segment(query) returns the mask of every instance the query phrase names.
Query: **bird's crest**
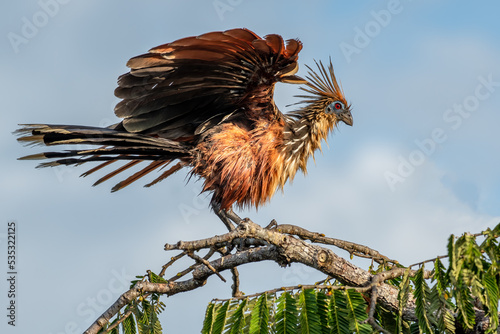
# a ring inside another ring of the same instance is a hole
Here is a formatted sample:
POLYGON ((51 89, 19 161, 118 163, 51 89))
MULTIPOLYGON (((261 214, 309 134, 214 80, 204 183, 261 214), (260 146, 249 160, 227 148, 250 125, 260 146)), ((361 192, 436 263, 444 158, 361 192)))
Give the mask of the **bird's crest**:
POLYGON ((331 59, 327 70, 320 60, 319 63, 315 61, 319 74, 306 64, 309 71, 306 77, 307 81, 307 87, 301 87, 300 89, 312 95, 298 95, 295 97, 298 97, 306 99, 299 102, 300 104, 304 103, 311 104, 318 106, 323 106, 335 100, 341 100, 347 106, 342 88, 337 81, 334 72, 331 59))

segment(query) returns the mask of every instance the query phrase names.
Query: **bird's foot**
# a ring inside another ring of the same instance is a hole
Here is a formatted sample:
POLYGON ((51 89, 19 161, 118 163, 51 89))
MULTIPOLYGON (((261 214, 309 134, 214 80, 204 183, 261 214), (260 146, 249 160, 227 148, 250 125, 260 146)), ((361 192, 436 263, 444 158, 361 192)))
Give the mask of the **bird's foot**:
POLYGON ((244 220, 249 218, 241 219, 231 208, 227 210, 224 210, 228 218, 237 225, 238 225, 244 220))
POLYGON ((272 219, 270 223, 264 228, 266 229, 270 229, 274 227, 278 226, 278 224, 276 220, 274 219, 272 219))

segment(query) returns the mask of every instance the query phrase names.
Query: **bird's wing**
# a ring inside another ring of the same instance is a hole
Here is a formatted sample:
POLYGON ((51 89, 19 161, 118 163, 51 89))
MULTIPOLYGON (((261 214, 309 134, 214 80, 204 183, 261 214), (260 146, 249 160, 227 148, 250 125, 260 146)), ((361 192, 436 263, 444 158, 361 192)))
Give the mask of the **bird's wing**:
POLYGON ((281 113, 274 107, 273 96, 273 87, 276 82, 304 83, 302 79, 294 75, 298 68, 297 59, 302 46, 298 40, 289 40, 285 43, 280 35, 271 35, 261 38, 248 29, 234 29, 229 31, 208 33, 195 37, 185 38, 153 48, 147 53, 130 59, 127 65, 131 70, 119 78, 115 95, 123 99, 115 108, 115 114, 123 119, 122 126, 129 132, 153 134, 168 138, 190 138, 238 114, 248 117, 282 117, 281 113))

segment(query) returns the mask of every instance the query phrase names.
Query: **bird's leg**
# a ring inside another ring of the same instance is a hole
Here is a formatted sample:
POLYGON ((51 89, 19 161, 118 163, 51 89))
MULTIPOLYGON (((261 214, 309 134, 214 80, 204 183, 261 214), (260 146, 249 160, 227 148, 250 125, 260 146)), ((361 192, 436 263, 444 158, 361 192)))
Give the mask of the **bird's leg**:
POLYGON ((230 231, 234 230, 235 228, 233 224, 229 218, 225 215, 225 211, 221 210, 217 210, 217 208, 213 208, 216 215, 217 215, 227 228, 230 231))
POLYGON ((243 220, 231 209, 220 209, 220 207, 216 204, 211 204, 213 210, 216 215, 218 216, 228 229, 230 231, 234 230, 236 228, 233 224, 233 222, 236 226, 243 220))

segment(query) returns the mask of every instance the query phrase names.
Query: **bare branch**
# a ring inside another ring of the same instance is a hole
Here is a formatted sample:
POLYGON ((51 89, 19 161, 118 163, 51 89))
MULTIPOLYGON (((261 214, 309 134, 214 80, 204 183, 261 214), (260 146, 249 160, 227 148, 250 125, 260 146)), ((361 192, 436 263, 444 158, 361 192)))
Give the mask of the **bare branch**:
POLYGON ((239 286, 240 285, 239 274, 238 269, 235 267, 231 269, 233 279, 233 283, 231 287, 232 289, 232 296, 233 298, 237 298, 243 296, 243 293, 240 291, 239 286))
POLYGON ((192 252, 188 252, 187 254, 196 261, 205 265, 211 270, 224 282, 226 282, 225 278, 205 259, 202 258, 196 255, 192 252))
POLYGON ((387 334, 391 334, 391 333, 383 328, 379 325, 377 323, 374 317, 378 295, 377 284, 373 284, 371 287, 371 295, 369 309, 369 313, 368 318, 366 322, 371 325, 374 329, 380 332, 387 334))
POLYGON ((370 258, 380 264, 388 263, 397 264, 399 261, 393 260, 366 246, 342 240, 328 237, 321 233, 311 232, 299 226, 287 224, 283 224, 273 227, 279 232, 299 236, 300 238, 309 240, 316 243, 332 245, 345 250, 352 255, 365 258, 370 258))
MULTIPOLYGON (((180 282, 154 283, 142 281, 138 282, 133 288, 124 293, 83 333, 86 334, 96 334, 105 325, 125 306, 140 296, 147 293, 152 293, 165 294, 169 296, 182 292, 189 291, 200 287, 206 284, 206 280, 215 273, 203 264, 197 265, 193 273, 193 278, 180 282)), ((228 255, 211 262, 211 264, 218 272, 238 266, 242 264, 267 260, 276 260, 278 253, 275 247, 270 247, 254 248, 235 254, 228 255)))
MULTIPOLYGON (((395 277, 404 272, 404 268, 395 268, 390 271, 374 275, 354 265, 337 255, 331 250, 282 233, 275 229, 266 229, 248 220, 243 220, 236 229, 220 236, 194 241, 180 241, 174 245, 166 245, 165 249, 177 249, 189 252, 200 249, 210 248, 209 253, 204 257, 205 261, 212 256, 217 248, 223 247, 237 239, 254 239, 264 241, 268 246, 254 247, 228 254, 209 262, 211 268, 203 262, 193 265, 185 271, 175 276, 166 284, 143 282, 139 282, 130 290, 125 293, 105 312, 94 323, 85 333, 95 333, 125 306, 141 294, 149 292, 171 295, 195 289, 204 285, 211 275, 248 263, 269 260, 275 261, 282 266, 286 266, 294 262, 300 263, 316 269, 334 278, 350 287, 359 288, 370 290, 373 284, 377 284, 377 302, 389 310, 398 310, 398 289, 383 282, 386 280, 395 277), (178 282, 174 281, 188 273, 192 271, 192 278, 178 282)), ((411 299, 403 313, 403 317, 408 320, 416 320, 413 301, 411 299)))
POLYGON ((179 259, 186 255, 186 252, 182 252, 177 255, 172 257, 171 256, 171 260, 163 266, 161 271, 159 274, 160 277, 163 277, 167 268, 169 267, 179 259))
POLYGON ((106 333, 109 333, 127 318, 132 315, 132 310, 129 310, 115 323, 106 329, 106 333))
MULTIPOLYGON (((174 276, 169 279, 168 281, 174 281, 179 279, 186 275, 190 272, 195 268, 195 265, 191 265, 191 266, 184 270, 178 273, 174 276)), ((208 260, 215 252, 212 248, 203 258, 203 259, 208 260)), ((187 251, 186 252, 187 254, 187 251)))
POLYGON ((423 261, 416 263, 413 264, 409 266, 409 268, 417 266, 420 266, 424 264, 429 262, 433 262, 437 260, 438 259, 446 258, 449 256, 447 255, 442 255, 434 258, 423 261))

